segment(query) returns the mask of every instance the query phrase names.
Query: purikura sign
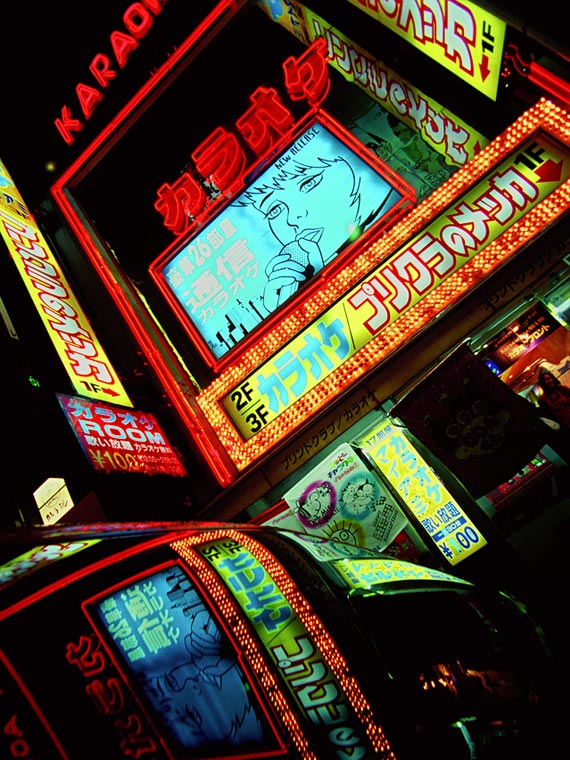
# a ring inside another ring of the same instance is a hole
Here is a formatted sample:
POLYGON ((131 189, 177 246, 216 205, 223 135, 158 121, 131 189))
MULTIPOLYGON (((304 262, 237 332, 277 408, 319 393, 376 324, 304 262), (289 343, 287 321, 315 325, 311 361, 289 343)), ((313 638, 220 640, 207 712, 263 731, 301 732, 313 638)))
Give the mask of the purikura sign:
POLYGON ((254 436, 342 366, 355 359, 356 355, 398 320, 430 301, 430 308, 422 309, 412 329, 402 329, 402 335, 409 337, 425 325, 446 305, 463 295, 470 286, 467 274, 450 289, 445 284, 460 270, 473 269, 473 284, 495 265, 493 257, 486 263, 485 251, 497 238, 536 206, 570 176, 570 157, 566 148, 544 135, 537 134, 514 155, 510 156, 401 248, 389 257, 318 319, 301 332, 267 362, 259 366, 238 385, 221 399, 223 407, 245 440, 254 436))

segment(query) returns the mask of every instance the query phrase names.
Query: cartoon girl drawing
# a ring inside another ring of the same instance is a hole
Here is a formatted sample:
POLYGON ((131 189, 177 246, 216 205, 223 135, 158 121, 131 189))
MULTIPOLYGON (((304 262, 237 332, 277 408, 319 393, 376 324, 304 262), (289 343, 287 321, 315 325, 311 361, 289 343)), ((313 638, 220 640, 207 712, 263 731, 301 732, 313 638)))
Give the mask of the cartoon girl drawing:
POLYGON ((269 260, 265 267, 266 280, 262 300, 266 310, 271 313, 298 290, 300 286, 326 265, 395 203, 401 197, 382 177, 340 140, 329 133, 325 141, 316 139, 323 131, 323 126, 316 124, 301 137, 298 146, 294 146, 276 165, 277 169, 263 174, 261 182, 242 194, 235 206, 252 206, 259 211, 276 243, 277 251, 269 260))
POLYGON ((161 713, 163 719, 181 745, 186 748, 223 748, 234 746, 259 745, 264 739, 264 729, 254 709, 250 691, 236 655, 224 641, 220 630, 207 610, 202 607, 191 617, 189 632, 184 636, 185 659, 154 677, 149 677, 147 687, 161 713))

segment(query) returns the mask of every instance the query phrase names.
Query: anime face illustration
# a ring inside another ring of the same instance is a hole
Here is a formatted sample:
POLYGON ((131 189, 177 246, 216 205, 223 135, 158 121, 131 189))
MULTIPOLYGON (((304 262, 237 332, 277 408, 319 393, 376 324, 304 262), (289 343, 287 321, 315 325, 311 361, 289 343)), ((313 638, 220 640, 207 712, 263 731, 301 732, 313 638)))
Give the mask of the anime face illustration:
POLYGON ((259 209, 267 220, 276 239, 284 245, 294 240, 311 253, 316 251, 304 241, 316 244, 320 261, 327 263, 355 232, 358 227, 360 200, 358 193, 358 183, 352 168, 345 159, 338 157, 330 159, 322 158, 318 164, 311 166, 296 162, 291 169, 283 171, 274 188, 268 190, 259 205, 259 209))
POLYGON ((203 609, 190 618, 190 632, 184 637, 184 645, 187 653, 185 661, 151 680, 149 687, 162 711, 165 720, 182 745, 186 747, 220 746, 225 744, 238 745, 249 742, 258 743, 263 739, 263 729, 253 709, 248 691, 235 653, 224 646, 220 631, 207 611, 203 609))
POLYGON ((300 522, 307 527, 317 527, 326 524, 332 516, 336 508, 336 493, 332 484, 326 481, 318 481, 305 490, 297 502, 297 506, 295 510, 297 512, 300 522))
POLYGON ((269 259, 265 267, 266 282, 262 302, 269 313, 273 311, 296 292, 301 285, 326 265, 344 248, 355 239, 398 199, 389 184, 339 140, 331 139, 326 143, 312 140, 320 134, 320 127, 313 127, 304 134, 302 145, 292 148, 275 170, 266 174, 243 195, 236 205, 253 207, 260 213, 275 241, 277 251, 269 259))
POLYGON ((221 357, 296 293, 301 287, 377 221, 403 200, 402 193, 382 173, 380 167, 362 158, 354 146, 337 136, 332 129, 316 122, 304 130, 284 153, 270 161, 256 178, 188 241, 164 267, 162 273, 180 305, 215 356, 221 357))
POLYGON ((348 483, 343 492, 341 498, 341 509, 352 517, 361 517, 373 510, 376 502, 374 484, 366 479, 362 481, 348 483))
POLYGON ((323 267, 352 239, 356 238, 361 230, 359 182, 351 166, 343 157, 321 158, 312 165, 296 161, 278 173, 271 184, 258 187, 248 194, 255 208, 262 214, 281 249, 268 263, 265 270, 268 282, 264 292, 264 305, 270 312, 296 292, 300 285, 323 267))

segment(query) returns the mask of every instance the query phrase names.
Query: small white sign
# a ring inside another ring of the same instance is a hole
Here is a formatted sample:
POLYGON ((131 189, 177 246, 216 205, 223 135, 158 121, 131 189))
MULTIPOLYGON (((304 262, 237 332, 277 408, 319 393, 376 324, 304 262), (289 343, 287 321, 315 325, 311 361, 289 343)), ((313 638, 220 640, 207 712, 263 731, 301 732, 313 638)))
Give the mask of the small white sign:
POLYGON ((63 478, 48 478, 34 493, 34 498, 38 506, 41 518, 44 525, 51 525, 57 522, 68 512, 72 509, 74 505, 67 486, 63 478))

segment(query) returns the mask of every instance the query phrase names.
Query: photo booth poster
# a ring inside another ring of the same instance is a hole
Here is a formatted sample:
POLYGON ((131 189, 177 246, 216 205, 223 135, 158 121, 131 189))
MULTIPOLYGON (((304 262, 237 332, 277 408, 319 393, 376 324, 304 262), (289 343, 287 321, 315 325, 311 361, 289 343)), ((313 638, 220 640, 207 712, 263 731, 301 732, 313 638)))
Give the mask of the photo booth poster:
POLYGON ((310 535, 321 536, 357 546, 383 551, 407 524, 407 519, 391 493, 378 475, 369 469, 351 444, 342 444, 282 496, 291 513, 275 517, 282 528, 284 518, 288 527, 292 527, 295 520, 295 530, 301 529, 310 535))

